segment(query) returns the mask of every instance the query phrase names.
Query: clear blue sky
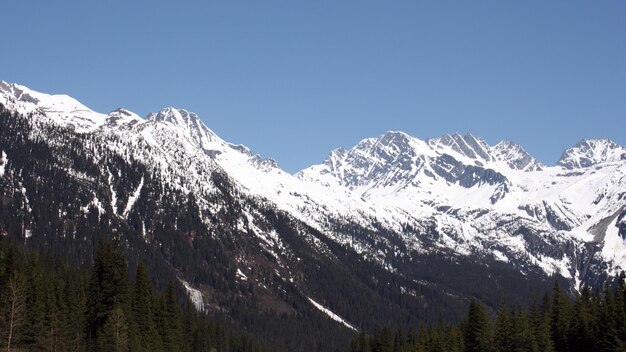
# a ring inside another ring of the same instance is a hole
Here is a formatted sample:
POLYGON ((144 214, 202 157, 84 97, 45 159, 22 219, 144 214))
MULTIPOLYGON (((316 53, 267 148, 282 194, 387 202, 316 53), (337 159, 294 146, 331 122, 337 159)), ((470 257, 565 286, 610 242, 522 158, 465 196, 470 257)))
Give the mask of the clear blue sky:
POLYGON ((182 107, 197 112, 208 126, 228 141, 245 144, 264 157, 272 156, 286 170, 292 172, 323 160, 333 147, 350 147, 363 138, 377 136, 388 130, 401 130, 423 139, 451 132, 471 132, 493 143, 505 138, 519 143, 542 161, 553 165, 564 149, 582 138, 608 137, 625 146, 626 137, 626 0, 584 1, 258 1, 5 1, 2 6, 2 52, 0 56, 0 79, 23 84, 39 91, 70 94, 100 113, 123 106, 143 116, 166 106, 182 107))

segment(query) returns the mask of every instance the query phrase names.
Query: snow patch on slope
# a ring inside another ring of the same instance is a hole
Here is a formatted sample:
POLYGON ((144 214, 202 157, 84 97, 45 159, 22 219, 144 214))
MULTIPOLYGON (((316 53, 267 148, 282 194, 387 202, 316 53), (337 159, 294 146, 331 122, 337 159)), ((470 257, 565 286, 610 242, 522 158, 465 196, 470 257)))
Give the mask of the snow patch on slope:
POLYGON ((137 199, 139 198, 141 190, 142 190, 143 186, 144 178, 142 177, 139 184, 137 188, 129 198, 127 204, 123 213, 123 217, 127 217, 137 199))
POLYGON ((184 286, 187 291, 188 294, 191 301, 198 311, 202 312, 205 310, 203 297, 202 293, 198 290, 192 287, 189 283, 184 280, 180 279, 180 281, 184 286))
POLYGON ((117 195, 114 189, 113 182, 113 176, 109 169, 108 171, 108 175, 109 174, 108 180, 111 196, 111 202, 112 210, 115 215, 117 215, 117 195))
POLYGON ((89 211, 89 206, 93 206, 98 210, 99 214, 103 214, 105 213, 105 209, 104 207, 98 198, 94 196, 94 197, 91 201, 91 202, 81 208, 81 209, 86 215, 89 211))
POLYGON ((7 157, 7 155, 3 150, 0 156, 0 177, 3 177, 5 172, 6 164, 8 160, 7 157))
POLYGON ((359 331, 355 327, 345 321, 345 320, 322 305, 318 303, 309 297, 307 297, 310 302, 319 310, 321 311, 328 316, 333 320, 342 324, 348 328, 355 331, 359 331))
POLYGON ((616 221, 612 221, 607 228, 604 239, 604 245, 602 249, 602 256, 610 261, 614 264, 614 272, 619 272, 620 270, 626 270, 626 240, 619 235, 619 229, 616 221))

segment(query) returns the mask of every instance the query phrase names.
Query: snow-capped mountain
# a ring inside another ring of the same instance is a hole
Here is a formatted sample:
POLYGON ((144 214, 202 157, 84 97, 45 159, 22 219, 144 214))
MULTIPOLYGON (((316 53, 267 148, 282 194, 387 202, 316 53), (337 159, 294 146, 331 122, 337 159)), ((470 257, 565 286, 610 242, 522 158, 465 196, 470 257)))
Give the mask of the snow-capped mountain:
MULTIPOLYGON (((596 284, 626 268, 625 222, 626 182, 626 148, 607 140, 585 140, 566 150, 556 167, 543 165, 518 145, 506 140, 492 146, 478 136, 453 134, 422 140, 401 132, 389 132, 375 138, 366 138, 350 149, 334 149, 324 161, 292 175, 280 169, 274 160, 260 158, 244 146, 227 143, 205 125, 198 115, 183 109, 167 108, 143 118, 123 108, 107 114, 96 113, 68 96, 43 94, 15 84, 0 82, 0 104, 10 111, 26 115, 33 126, 28 138, 45 141, 49 146, 63 146, 63 137, 47 128, 55 125, 80 136, 88 161, 107 164, 90 178, 66 165, 68 175, 86 184, 104 184, 101 191, 85 191, 80 208, 97 207, 102 214, 110 210, 115 220, 133 225, 145 242, 155 241, 154 222, 148 212, 139 212, 140 203, 150 204, 158 214, 158 201, 145 198, 151 183, 193 203, 192 210, 213 236, 225 231, 241 238, 235 241, 256 243, 273 261, 270 269, 308 298, 303 302, 323 302, 313 294, 332 296, 298 270, 303 248, 300 239, 314 252, 334 256, 331 262, 344 260, 339 251, 348 251, 407 282, 397 290, 417 298, 417 291, 430 287, 460 295, 471 295, 457 284, 449 284, 436 275, 427 275, 429 261, 452 273, 477 264, 487 272, 500 268, 510 274, 541 279, 556 274, 563 276, 577 289, 582 282, 596 284), (277 215, 267 215, 268 209, 289 215, 288 227, 275 225, 277 215), (144 174, 130 178, 131 170, 146 168, 144 174), (227 223, 215 220, 225 212, 229 214, 227 223), (109 164, 114 159, 134 167, 109 164)), ((233 281, 253 281, 258 260, 241 249, 236 255, 233 281)), ((7 149, 1 151, 1 178, 13 157, 7 149)), ((191 280, 184 268, 175 268, 184 280, 191 280)), ((199 230, 192 231, 186 240, 193 243, 199 230)), ((353 327, 356 323, 348 317, 342 322, 353 327)))
POLYGON ((618 145, 612 141, 607 139, 598 139, 594 140, 582 140, 570 148, 564 151, 558 164, 567 169, 584 168, 603 163, 617 162, 626 160, 626 148, 618 145))
POLYGON ((37 92, 26 87, 19 85, 0 81, 0 102, 9 108, 24 113, 29 113, 38 112, 60 125, 65 126, 70 126, 78 132, 87 132, 92 131, 106 123, 106 115, 94 112, 73 98, 66 95, 51 95, 37 92))
MULTIPOLYGON (((546 167, 530 156, 520 146, 504 141, 490 147, 484 140, 470 135, 448 135, 438 138, 422 141, 402 133, 390 132, 376 138, 363 140, 350 150, 334 150, 323 163, 304 170, 297 175, 300 179, 332 187, 343 187, 370 204, 385 205, 396 208, 395 215, 380 213, 379 221, 386 221, 391 228, 394 222, 420 223, 428 219, 441 228, 441 232, 452 240, 442 243, 468 253, 475 249, 493 246, 507 249, 494 255, 505 261, 520 256, 537 256, 531 260, 549 273, 556 271, 567 277, 579 279, 574 258, 554 257, 530 248, 531 244, 518 235, 520 230, 531 227, 542 241, 558 240, 582 247, 584 243, 594 242, 591 227, 610 216, 615 221, 615 214, 620 212, 624 204, 623 190, 626 185, 626 163, 622 157, 623 148, 605 140, 593 140, 585 141, 566 151, 558 166, 546 167), (603 166, 595 169, 583 169, 574 173, 568 171, 573 159, 580 165, 591 162, 603 166), (508 224, 505 228, 496 225, 504 221, 508 224)), ((621 257, 625 252, 623 246, 612 248, 621 254, 606 254, 605 258, 615 271, 626 267, 621 257)), ((581 251, 569 255, 582 256, 581 251)))

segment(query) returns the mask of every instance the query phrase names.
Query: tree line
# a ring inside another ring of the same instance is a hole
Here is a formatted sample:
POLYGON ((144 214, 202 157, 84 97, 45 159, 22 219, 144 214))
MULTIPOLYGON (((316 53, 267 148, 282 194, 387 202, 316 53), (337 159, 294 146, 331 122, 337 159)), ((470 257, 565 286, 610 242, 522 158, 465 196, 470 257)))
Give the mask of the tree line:
POLYGON ((414 329, 393 331, 387 327, 380 329, 370 336, 363 333, 353 339, 347 351, 354 352, 524 352, 553 352, 624 351, 626 347, 626 291, 622 275, 616 287, 605 286, 602 290, 594 292, 588 287, 584 287, 572 297, 561 289, 557 280, 551 293, 546 293, 541 301, 534 299, 527 308, 512 307, 502 302, 495 313, 476 300, 471 301, 467 315, 456 324, 446 325, 441 321, 431 326, 414 329))
POLYGON ((129 279, 127 264, 117 241, 100 238, 91 270, 73 268, 56 258, 23 248, 5 237, 0 240, 0 344, 5 350, 72 351, 219 351, 244 352, 269 351, 268 347, 249 335, 235 331, 226 323, 213 319, 198 311, 188 299, 181 305, 171 282, 163 292, 156 292, 142 262, 137 265, 133 281, 129 279))

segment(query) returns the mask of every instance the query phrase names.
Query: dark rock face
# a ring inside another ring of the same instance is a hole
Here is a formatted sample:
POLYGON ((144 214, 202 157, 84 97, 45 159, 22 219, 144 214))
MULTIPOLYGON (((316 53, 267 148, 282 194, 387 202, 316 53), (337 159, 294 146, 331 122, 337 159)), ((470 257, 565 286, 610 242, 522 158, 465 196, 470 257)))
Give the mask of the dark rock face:
POLYGON ((464 168, 463 164, 459 162, 453 157, 447 154, 443 154, 443 155, 435 159, 434 163, 432 164, 432 168, 435 173, 450 183, 455 183, 458 178, 462 173, 464 168))
POLYGON ((498 184, 504 184, 508 182, 507 178, 503 175, 493 170, 489 169, 485 169, 480 167, 470 166, 466 166, 463 172, 458 179, 460 185, 464 187, 469 188, 479 184, 487 184, 491 185, 498 184))
POLYGON ((617 223, 619 228, 619 235, 624 239, 626 239, 626 207, 618 217, 617 223))

